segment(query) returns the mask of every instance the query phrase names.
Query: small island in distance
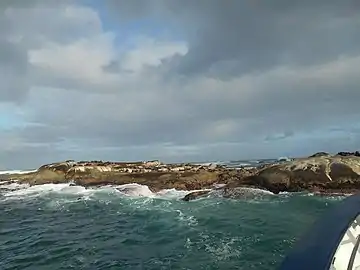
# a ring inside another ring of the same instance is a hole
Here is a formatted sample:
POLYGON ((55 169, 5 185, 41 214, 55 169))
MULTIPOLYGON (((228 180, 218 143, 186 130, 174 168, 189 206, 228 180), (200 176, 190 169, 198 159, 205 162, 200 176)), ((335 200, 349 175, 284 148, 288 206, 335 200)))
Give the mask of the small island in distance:
POLYGON ((221 192, 223 197, 241 197, 247 195, 242 190, 249 188, 254 188, 266 190, 275 194, 282 192, 296 192, 307 191, 322 195, 351 194, 360 190, 360 152, 343 152, 333 155, 324 152, 320 152, 305 158, 285 159, 269 164, 262 164, 254 167, 230 168, 216 164, 164 164, 159 161, 131 162, 77 161, 71 160, 44 165, 34 171, 27 173, 19 173, 0 175, 1 184, 7 184, 13 182, 31 185, 69 183, 86 187, 109 185, 121 185, 135 183, 148 186, 150 190, 155 192, 165 189, 185 190, 190 192, 182 199, 188 201, 207 195, 214 190, 221 192))

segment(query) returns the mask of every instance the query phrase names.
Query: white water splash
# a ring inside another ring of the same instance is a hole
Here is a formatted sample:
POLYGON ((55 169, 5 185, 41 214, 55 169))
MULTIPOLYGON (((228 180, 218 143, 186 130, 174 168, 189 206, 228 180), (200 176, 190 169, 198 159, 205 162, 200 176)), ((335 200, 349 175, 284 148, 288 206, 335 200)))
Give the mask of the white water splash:
POLYGON ((116 189, 125 195, 133 197, 154 197, 155 195, 149 188, 149 187, 145 185, 141 185, 136 183, 130 183, 132 184, 128 184, 116 186, 116 189))
POLYGON ((38 170, 36 169, 34 170, 14 170, 0 171, 0 175, 15 174, 25 174, 35 172, 38 170))
POLYGON ((212 241, 209 243, 205 243, 205 250, 215 256, 219 262, 220 261, 227 260, 231 258, 237 258, 242 255, 241 254, 241 249, 237 247, 237 244, 242 241, 238 238, 238 237, 235 237, 231 238, 227 238, 221 239, 217 241, 212 241))
POLYGON ((5 190, 10 192, 11 191, 16 191, 16 190, 29 188, 31 186, 28 184, 21 184, 14 182, 3 181, 1 182, 0 183, 0 190, 5 190))
POLYGON ((70 186, 70 184, 47 184, 31 186, 27 185, 23 185, 15 183, 13 183, 14 188, 16 188, 16 190, 12 190, 3 194, 5 197, 20 198, 38 196, 51 193, 57 193, 74 194, 78 194, 83 193, 87 190, 83 187, 77 186, 70 186))
MULTIPOLYGON (((202 190, 196 190, 190 191, 171 189, 165 189, 158 192, 152 192, 148 186, 135 183, 120 185, 111 185, 94 188, 86 188, 82 186, 77 186, 72 183, 58 184, 47 184, 31 186, 27 184, 12 183, 3 183, 0 185, 0 189, 3 199, 23 199, 43 196, 54 195, 58 196, 64 195, 68 197, 76 197, 77 200, 98 200, 100 195, 102 200, 105 195, 108 198, 117 196, 130 198, 145 198, 152 199, 175 200, 180 200, 189 193, 202 190)), ((243 188, 237 188, 230 192, 227 197, 233 198, 261 200, 264 196, 264 198, 275 195, 268 191, 259 189, 242 187, 243 188)), ((202 189, 210 192, 210 197, 223 197, 224 193, 223 189, 202 189)), ((223 185, 219 185, 214 188, 219 188, 223 185)))
POLYGON ((244 240, 239 237, 227 237, 227 236, 219 238, 205 233, 200 233, 201 239, 194 240, 187 238, 184 245, 190 252, 195 247, 198 249, 204 249, 208 253, 215 257, 217 261, 222 261, 227 260, 231 258, 237 258, 241 256, 242 251, 240 247, 239 248, 239 244, 244 240))
POLYGON ((156 197, 158 197, 168 199, 177 199, 182 198, 192 191, 178 190, 174 189, 165 189, 160 191, 156 193, 156 197))
POLYGON ((194 216, 190 215, 186 215, 180 210, 176 210, 176 211, 178 214, 178 220, 185 223, 189 226, 196 226, 198 223, 197 219, 194 216))
POLYGON ((95 188, 86 188, 82 186, 77 186, 72 183, 58 184, 46 184, 31 186, 27 184, 12 183, 4 181, 0 184, 0 191, 5 199, 22 199, 48 195, 50 194, 61 195, 61 194, 68 195, 74 195, 80 199, 84 197, 88 199, 97 194, 104 194, 116 196, 123 196, 131 198, 140 198, 138 197, 165 199, 170 200, 182 198, 191 191, 184 191, 173 189, 165 189, 158 192, 152 192, 148 186, 135 183, 120 185, 111 185, 95 188))

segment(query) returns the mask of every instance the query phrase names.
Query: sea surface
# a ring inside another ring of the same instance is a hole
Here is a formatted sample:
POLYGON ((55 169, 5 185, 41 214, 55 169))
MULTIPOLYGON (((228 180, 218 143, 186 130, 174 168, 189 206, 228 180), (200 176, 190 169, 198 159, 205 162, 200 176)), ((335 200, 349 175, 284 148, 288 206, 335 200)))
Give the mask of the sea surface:
MULTIPOLYGON (((225 199, 215 196, 185 203, 179 199, 188 193, 183 191, 169 190, 153 193, 144 185, 113 186, 91 189, 65 184, 50 184, 31 187, 24 185, 10 184, 0 186, 0 270, 21 269, 43 270, 70 269, 192 269, 196 270, 207 269, 276 269, 296 240, 326 209, 339 203, 344 197, 317 197, 310 193, 284 194, 274 195, 270 193, 254 189, 254 199, 240 200, 225 199)), ((226 163, 234 167, 235 161, 226 163)))

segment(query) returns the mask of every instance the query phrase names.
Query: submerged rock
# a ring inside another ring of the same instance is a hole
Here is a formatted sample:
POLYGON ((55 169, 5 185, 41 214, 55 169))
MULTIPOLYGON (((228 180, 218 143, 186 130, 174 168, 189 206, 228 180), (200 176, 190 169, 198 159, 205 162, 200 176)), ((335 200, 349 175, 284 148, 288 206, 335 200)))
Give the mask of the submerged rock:
POLYGON ((192 192, 188 194, 183 198, 181 199, 184 201, 189 201, 193 200, 198 199, 205 196, 206 195, 207 195, 212 191, 210 190, 204 190, 202 191, 198 191, 192 192))
POLYGON ((239 199, 253 199, 261 197, 274 195, 274 194, 266 190, 260 189, 256 189, 248 187, 237 187, 233 188, 224 188, 222 196, 226 198, 239 199))

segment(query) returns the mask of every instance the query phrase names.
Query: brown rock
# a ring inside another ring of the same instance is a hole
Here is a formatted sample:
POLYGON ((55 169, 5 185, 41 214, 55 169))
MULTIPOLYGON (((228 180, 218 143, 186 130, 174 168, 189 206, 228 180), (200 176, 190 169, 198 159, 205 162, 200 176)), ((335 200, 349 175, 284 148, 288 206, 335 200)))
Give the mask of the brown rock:
POLYGON ((240 187, 252 187, 269 190, 274 193, 300 191, 306 190, 319 192, 344 192, 360 190, 360 157, 353 155, 339 155, 333 156, 320 154, 316 154, 308 158, 300 158, 284 163, 268 164, 255 168, 229 169, 221 166, 212 167, 187 164, 172 164, 164 165, 157 161, 147 162, 136 162, 128 163, 95 161, 89 162, 79 162, 69 161, 43 165, 35 172, 22 175, 6 175, 7 180, 18 180, 32 185, 48 183, 62 183, 74 181, 77 185, 88 186, 96 186, 110 184, 120 185, 124 184, 135 183, 146 185, 153 191, 174 188, 180 190, 194 190, 211 189, 215 183, 227 184, 222 190, 232 194, 232 189, 240 187))
POLYGON ((316 157, 300 159, 282 164, 273 165, 261 170, 254 175, 244 179, 239 183, 251 186, 264 188, 274 193, 286 191, 290 192, 306 190, 315 190, 320 189, 329 191, 334 190, 349 190, 360 189, 360 158, 355 156, 322 156, 316 157))
POLYGON ((146 163, 141 162, 135 163, 115 163, 97 161, 76 163, 77 162, 63 162, 44 165, 39 168, 36 172, 25 175, 15 175, 9 176, 9 179, 16 179, 22 182, 30 183, 32 185, 50 183, 64 183, 72 181, 78 185, 87 186, 96 186, 112 184, 120 185, 124 184, 135 183, 146 185, 155 192, 164 189, 175 188, 179 190, 195 190, 199 189, 210 188, 213 184, 218 182, 219 176, 224 169, 220 167, 214 170, 211 168, 203 168, 199 169, 198 166, 180 164, 162 165, 160 162, 154 161, 146 163), (166 170, 160 171, 157 167, 161 165, 166 167, 166 170))

